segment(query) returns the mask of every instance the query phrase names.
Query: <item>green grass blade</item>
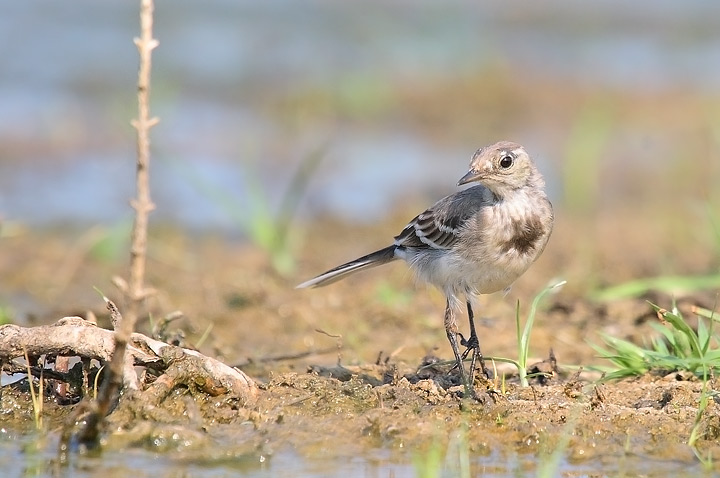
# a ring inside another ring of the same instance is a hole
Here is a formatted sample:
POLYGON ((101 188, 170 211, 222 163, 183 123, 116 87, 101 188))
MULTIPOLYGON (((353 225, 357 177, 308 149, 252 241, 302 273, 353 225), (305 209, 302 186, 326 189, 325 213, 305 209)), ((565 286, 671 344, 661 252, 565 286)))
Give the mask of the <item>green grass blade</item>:
POLYGON ((592 300, 603 302, 627 298, 639 297, 653 290, 673 295, 683 293, 701 290, 706 290, 720 288, 720 273, 704 276, 661 276, 630 281, 610 287, 596 291, 589 295, 592 300))
POLYGON ((521 386, 528 386, 526 375, 527 362, 529 351, 530 334, 533 326, 538 306, 541 300, 549 293, 566 284, 568 282, 563 280, 552 285, 548 286, 535 296, 522 332, 520 334, 520 323, 519 300, 516 311, 516 325, 518 344, 518 362, 520 366, 519 372, 521 381, 521 386))

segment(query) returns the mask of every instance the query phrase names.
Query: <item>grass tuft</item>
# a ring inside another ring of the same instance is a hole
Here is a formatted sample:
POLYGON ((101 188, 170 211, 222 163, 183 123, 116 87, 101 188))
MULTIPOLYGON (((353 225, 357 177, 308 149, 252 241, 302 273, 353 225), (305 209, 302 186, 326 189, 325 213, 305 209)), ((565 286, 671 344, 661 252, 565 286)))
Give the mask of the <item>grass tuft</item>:
POLYGON ((714 324, 718 319, 713 312, 702 308, 692 308, 698 319, 696 330, 691 327, 674 304, 671 311, 650 303, 662 323, 651 324, 660 335, 645 346, 640 346, 627 341, 603 335, 607 347, 593 346, 602 357, 608 359, 615 365, 615 369, 605 376, 605 380, 619 379, 643 374, 653 371, 671 372, 684 371, 692 373, 700 378, 703 384, 693 425, 687 443, 705 470, 713 469, 713 457, 710 451, 706 456, 698 449, 698 441, 704 437, 703 417, 711 400, 719 394, 712 389, 710 382, 720 368, 720 335, 715 330, 714 324))
POLYGON ((640 375, 653 371, 671 372, 678 371, 686 371, 694 374, 704 380, 708 380, 709 376, 716 373, 720 367, 720 337, 713 328, 716 319, 711 313, 709 319, 698 313, 697 330, 693 329, 674 305, 670 311, 653 304, 650 304, 663 323, 654 323, 650 325, 659 333, 659 337, 652 339, 649 344, 639 345, 604 334, 602 336, 606 347, 592 345, 601 357, 614 363, 614 368, 609 369, 604 379, 611 380, 640 375))

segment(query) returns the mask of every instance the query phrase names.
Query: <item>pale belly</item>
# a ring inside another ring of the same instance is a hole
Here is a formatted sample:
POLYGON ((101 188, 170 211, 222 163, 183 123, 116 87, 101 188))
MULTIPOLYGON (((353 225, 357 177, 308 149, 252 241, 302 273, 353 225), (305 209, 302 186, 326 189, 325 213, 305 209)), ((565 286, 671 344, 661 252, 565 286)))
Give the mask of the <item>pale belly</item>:
POLYGON ((418 278, 435 286, 449 296, 484 294, 489 294, 505 289, 529 268, 535 258, 501 257, 496 257, 489 261, 469 261, 452 254, 433 253, 429 254, 413 255, 408 261, 418 278))

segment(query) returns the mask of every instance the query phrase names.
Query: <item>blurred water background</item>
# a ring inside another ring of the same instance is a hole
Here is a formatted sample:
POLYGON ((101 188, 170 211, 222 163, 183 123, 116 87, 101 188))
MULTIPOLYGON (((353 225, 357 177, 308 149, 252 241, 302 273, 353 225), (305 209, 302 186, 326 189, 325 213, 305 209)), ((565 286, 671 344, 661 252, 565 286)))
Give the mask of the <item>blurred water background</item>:
MULTIPOLYGON (((706 1, 574 2, 555 0, 542 2, 396 1, 382 2, 181 0, 157 2, 155 32, 160 44, 153 57, 152 112, 162 120, 153 131, 152 195, 158 206, 152 220, 174 222, 190 229, 218 229, 236 233, 237 224, 220 202, 229 201, 241 208, 259 194, 274 208, 301 163, 313 154, 322 156, 298 210, 305 216, 330 215, 371 222, 390 213, 390 200, 433 200, 452 191, 475 148, 502 138, 520 141, 536 156, 549 181, 553 199, 562 202, 573 187, 564 164, 570 158, 596 154, 599 159, 580 169, 593 177, 579 180, 580 188, 601 188, 622 198, 638 196, 638 177, 653 180, 647 168, 667 167, 692 184, 701 196, 712 189, 707 169, 718 163, 720 58, 720 4, 706 1)), ((137 53, 131 39, 138 33, 137 2, 80 0, 71 2, 39 1, 6 3, 0 24, 0 218, 32 225, 116 223, 131 216, 128 203, 134 188, 134 133, 128 122, 135 114, 137 53)))

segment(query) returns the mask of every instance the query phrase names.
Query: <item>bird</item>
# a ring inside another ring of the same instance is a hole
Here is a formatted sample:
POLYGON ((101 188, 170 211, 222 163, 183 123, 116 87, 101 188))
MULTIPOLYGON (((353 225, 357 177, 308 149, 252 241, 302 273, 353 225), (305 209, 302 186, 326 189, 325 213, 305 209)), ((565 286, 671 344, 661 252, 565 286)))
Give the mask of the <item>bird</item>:
POLYGON ((468 171, 458 181, 457 186, 476 184, 441 199, 411 220, 388 246, 333 268, 301 284, 296 288, 312 288, 327 285, 360 271, 397 260, 404 260, 420 280, 433 285, 445 295, 446 300, 443 324, 456 361, 451 370, 457 369, 466 390, 474 394, 473 382, 476 363, 479 359, 482 373, 488 376, 475 327, 472 303, 481 295, 508 289, 541 255, 551 235, 554 219, 553 207, 546 194, 544 179, 524 147, 512 141, 501 141, 478 149, 472 156, 468 171), (467 309, 470 332, 468 340, 459 332, 456 316, 461 311, 463 298, 467 309), (472 351, 469 375, 465 372, 463 362, 472 351), (461 353, 460 346, 466 349, 461 353))

